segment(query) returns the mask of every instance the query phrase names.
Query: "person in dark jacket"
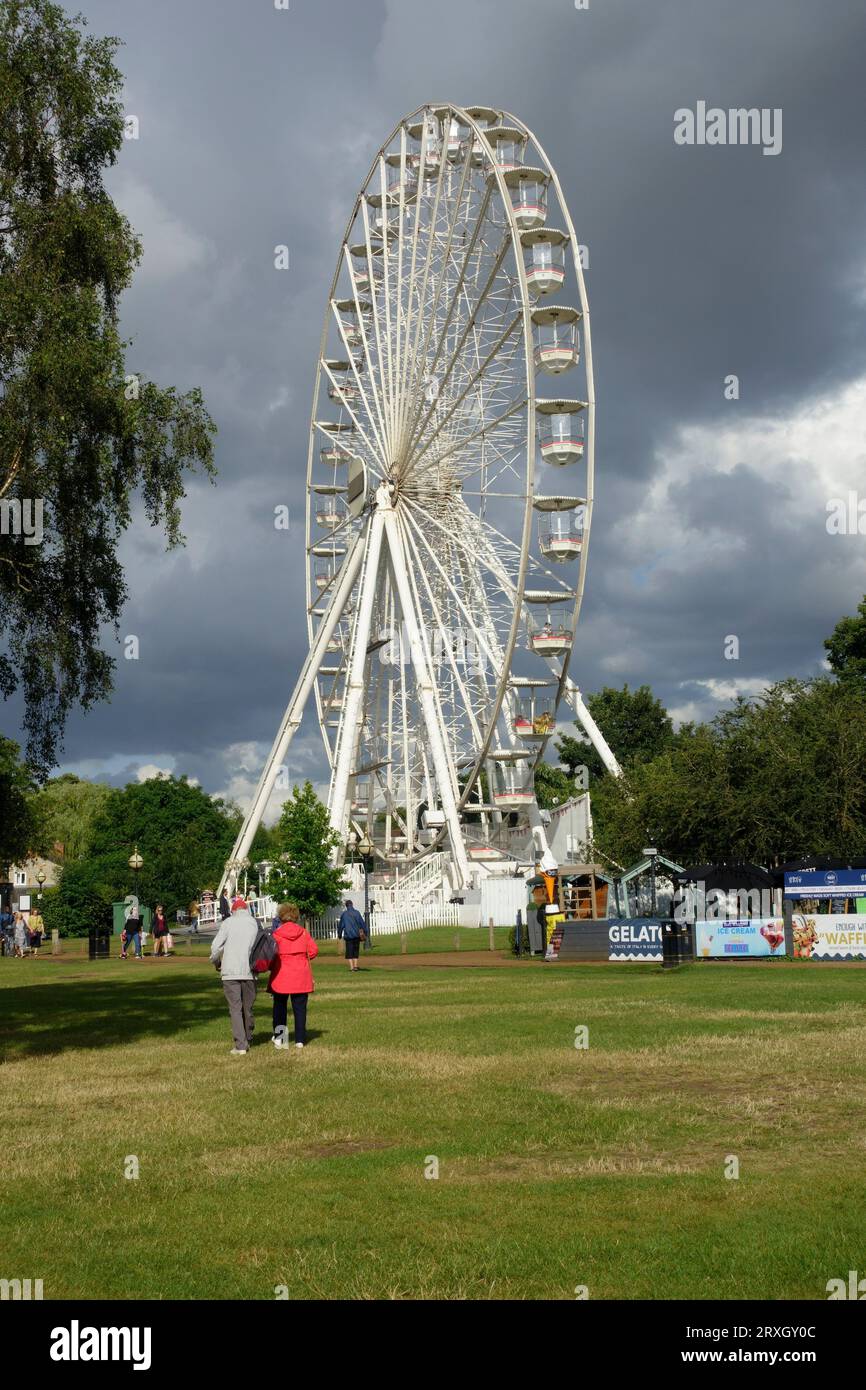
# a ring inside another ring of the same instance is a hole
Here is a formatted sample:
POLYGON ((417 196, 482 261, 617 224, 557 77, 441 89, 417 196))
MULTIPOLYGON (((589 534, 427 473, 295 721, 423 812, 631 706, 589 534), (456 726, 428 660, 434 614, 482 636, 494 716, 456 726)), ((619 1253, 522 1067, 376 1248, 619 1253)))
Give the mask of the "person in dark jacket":
POLYGON ((310 963, 318 955, 318 945, 308 932, 298 922, 299 911, 295 903, 283 903, 278 906, 279 927, 272 933, 278 952, 271 963, 268 989, 273 999, 273 1042, 276 1048, 288 1047, 287 1011, 290 999, 293 1013, 296 1048, 303 1048, 306 1044, 306 1020, 308 996, 315 989, 310 963))
POLYGON ((358 960, 361 941, 366 938, 366 926, 363 916, 353 905, 352 900, 346 900, 344 910, 340 917, 338 925, 338 938, 345 939, 345 958, 349 963, 351 972, 355 973, 358 969, 358 960))
POLYGON ((231 915, 231 909, 226 892, 223 889, 219 899, 219 911, 221 920, 226 921, 231 915))

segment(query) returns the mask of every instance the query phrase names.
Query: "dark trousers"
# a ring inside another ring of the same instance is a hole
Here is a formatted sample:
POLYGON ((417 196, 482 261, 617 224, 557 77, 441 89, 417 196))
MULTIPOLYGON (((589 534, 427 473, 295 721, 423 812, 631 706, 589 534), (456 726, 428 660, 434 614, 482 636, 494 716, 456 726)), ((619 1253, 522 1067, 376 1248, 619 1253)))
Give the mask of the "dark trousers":
POLYGON ((286 1029, 288 1003, 290 998, 292 1007, 296 1043, 306 1043, 306 1021, 308 996, 307 992, 288 995, 274 992, 273 997, 273 1032, 277 1037, 279 1028, 286 1029))

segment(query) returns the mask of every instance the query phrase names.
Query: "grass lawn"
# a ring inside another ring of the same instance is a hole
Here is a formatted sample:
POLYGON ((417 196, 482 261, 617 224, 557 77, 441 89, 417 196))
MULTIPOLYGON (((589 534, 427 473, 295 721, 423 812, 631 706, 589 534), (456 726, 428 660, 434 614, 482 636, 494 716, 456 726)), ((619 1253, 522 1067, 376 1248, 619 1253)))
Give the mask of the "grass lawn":
POLYGON ((329 948, 318 960, 307 1050, 278 1052, 269 1045, 268 999, 259 996, 259 1037, 247 1058, 231 1058, 227 1013, 218 979, 196 946, 168 960, 89 962, 68 947, 61 958, 0 961, 0 1049, 4 1198, 0 1212, 0 1277, 43 1278, 45 1297, 272 1298, 279 1284, 293 1297, 570 1299, 585 1284, 591 1298, 825 1298, 828 1279, 866 1270, 866 970, 804 963, 698 964, 667 973, 653 965, 559 966, 478 953, 488 934, 461 932, 461 955, 454 952, 454 930, 442 928, 426 938, 448 954, 376 946, 354 978, 329 948), (589 1049, 574 1048, 575 1026, 589 1025, 589 1049), (739 1158, 739 1180, 724 1178, 728 1155, 739 1158), (128 1155, 139 1160, 139 1180, 123 1177, 128 1155), (424 1178, 430 1155, 438 1159, 439 1179, 424 1178))

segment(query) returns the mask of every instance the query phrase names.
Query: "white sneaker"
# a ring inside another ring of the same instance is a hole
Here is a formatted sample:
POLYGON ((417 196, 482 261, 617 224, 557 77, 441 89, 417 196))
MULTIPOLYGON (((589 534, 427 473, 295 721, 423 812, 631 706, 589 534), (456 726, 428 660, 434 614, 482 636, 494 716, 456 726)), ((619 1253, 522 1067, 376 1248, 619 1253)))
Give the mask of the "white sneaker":
POLYGON ((232 1048, 229 1055, 238 1056, 243 1055, 247 1055, 247 1049, 240 1049, 232 1048))
POLYGON ((304 1049, 305 1044, 301 1042, 296 1042, 295 1046, 300 1049, 304 1049))

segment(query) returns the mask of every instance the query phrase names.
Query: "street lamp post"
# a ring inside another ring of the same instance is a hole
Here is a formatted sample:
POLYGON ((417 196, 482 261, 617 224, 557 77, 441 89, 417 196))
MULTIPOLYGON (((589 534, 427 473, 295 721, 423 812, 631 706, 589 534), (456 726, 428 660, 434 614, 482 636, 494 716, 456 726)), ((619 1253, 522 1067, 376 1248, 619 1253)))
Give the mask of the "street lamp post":
POLYGON ((370 949, 369 898, 369 871, 372 858, 373 846, 368 836, 364 834, 358 842, 357 847, 364 871, 364 918, 366 931, 365 950, 370 949))
POLYGON ((39 885, 39 891, 37 897, 41 902, 43 895, 43 887, 46 880, 46 875, 44 871, 40 870, 37 875, 37 881, 39 885))
POLYGON ((651 916, 655 918, 656 912, 656 866, 658 853, 658 849, 654 845, 643 849, 644 856, 650 858, 651 862, 651 916))

